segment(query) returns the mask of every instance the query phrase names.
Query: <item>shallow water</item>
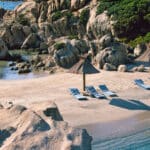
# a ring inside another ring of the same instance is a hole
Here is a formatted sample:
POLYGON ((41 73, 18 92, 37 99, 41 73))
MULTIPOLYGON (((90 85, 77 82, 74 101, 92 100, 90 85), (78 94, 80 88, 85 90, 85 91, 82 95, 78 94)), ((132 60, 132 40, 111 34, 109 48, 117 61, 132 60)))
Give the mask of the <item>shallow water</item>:
POLYGON ((92 150, 150 150, 150 112, 148 111, 143 113, 142 113, 127 119, 115 121, 108 123, 102 123, 92 124, 83 126, 79 126, 82 128, 86 128, 88 131, 91 136, 92 134, 93 139, 92 146, 92 150))
POLYGON ((21 1, 0 1, 0 7, 5 9, 8 10, 14 10, 16 6, 17 6, 23 2, 21 1))
POLYGON ((0 61, 0 79, 7 80, 17 80, 24 79, 37 78, 47 76, 48 74, 44 72, 33 72, 22 74, 18 74, 18 72, 16 71, 10 69, 12 68, 8 67, 9 62, 5 61, 0 61))

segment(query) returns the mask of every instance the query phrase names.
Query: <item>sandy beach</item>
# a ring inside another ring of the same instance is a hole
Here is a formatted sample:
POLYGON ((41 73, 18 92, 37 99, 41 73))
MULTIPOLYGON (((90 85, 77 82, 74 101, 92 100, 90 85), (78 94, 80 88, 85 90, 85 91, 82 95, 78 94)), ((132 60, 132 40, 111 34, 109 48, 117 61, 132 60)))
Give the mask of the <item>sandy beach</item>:
MULTIPOLYGON (((143 124, 142 127, 146 123, 147 128, 150 124, 150 119, 146 116, 149 116, 150 112, 150 91, 140 88, 134 84, 133 80, 140 78, 144 80, 146 84, 150 84, 150 74, 137 72, 133 73, 110 72, 102 71, 98 74, 88 75, 86 77, 87 85, 93 85, 97 90, 99 84, 106 84, 108 88, 112 91, 116 92, 117 97, 113 98, 103 99, 97 99, 89 97, 87 101, 80 101, 76 100, 73 96, 68 93, 68 88, 72 87, 76 87, 82 90, 82 75, 78 75, 64 72, 62 73, 58 73, 44 77, 31 79, 19 80, 0 80, 0 103, 6 105, 10 101, 16 104, 22 104, 26 106, 31 107, 33 102, 34 103, 41 101, 54 101, 57 105, 65 121, 67 121, 71 125, 77 127, 87 128, 92 135, 95 141, 98 136, 99 132, 95 132, 91 126, 92 125, 97 125, 95 126, 103 125, 103 127, 111 122, 114 123, 120 120, 133 120, 134 116, 141 116, 139 122, 136 122, 137 130, 139 125, 143 124)), ((131 121, 127 121, 130 123, 125 126, 130 126, 131 121)), ((124 121, 123 123, 125 128, 124 121)), ((123 127, 123 126, 119 123, 123 127)))

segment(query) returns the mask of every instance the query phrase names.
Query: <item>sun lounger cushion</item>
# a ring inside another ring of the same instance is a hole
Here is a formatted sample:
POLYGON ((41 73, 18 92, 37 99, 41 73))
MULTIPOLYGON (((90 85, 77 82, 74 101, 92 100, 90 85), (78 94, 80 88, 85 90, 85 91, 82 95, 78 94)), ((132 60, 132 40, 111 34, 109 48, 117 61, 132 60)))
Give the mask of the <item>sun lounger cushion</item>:
POLYGON ((81 100, 87 100, 87 98, 85 96, 81 95, 81 94, 77 88, 69 88, 69 90, 72 96, 73 95, 76 99, 81 100))
POLYGON ((137 86, 138 84, 138 86, 143 88, 144 89, 150 90, 150 85, 148 85, 144 84, 144 81, 140 79, 135 79, 134 81, 137 86))
POLYGON ((106 85, 99 85, 100 90, 102 91, 104 95, 109 96, 117 96, 116 93, 113 92, 108 89, 106 85))
POLYGON ((97 92, 95 88, 92 86, 86 86, 86 90, 91 96, 95 98, 100 98, 98 99, 102 98, 105 98, 105 96, 97 92))

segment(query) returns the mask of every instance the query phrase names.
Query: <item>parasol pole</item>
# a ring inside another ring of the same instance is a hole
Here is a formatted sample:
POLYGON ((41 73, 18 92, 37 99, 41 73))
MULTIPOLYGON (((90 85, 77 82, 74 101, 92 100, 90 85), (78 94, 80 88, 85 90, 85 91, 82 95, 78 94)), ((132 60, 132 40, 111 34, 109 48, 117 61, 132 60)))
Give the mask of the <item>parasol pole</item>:
POLYGON ((83 73, 83 91, 85 91, 85 87, 86 83, 85 78, 85 73, 83 73))

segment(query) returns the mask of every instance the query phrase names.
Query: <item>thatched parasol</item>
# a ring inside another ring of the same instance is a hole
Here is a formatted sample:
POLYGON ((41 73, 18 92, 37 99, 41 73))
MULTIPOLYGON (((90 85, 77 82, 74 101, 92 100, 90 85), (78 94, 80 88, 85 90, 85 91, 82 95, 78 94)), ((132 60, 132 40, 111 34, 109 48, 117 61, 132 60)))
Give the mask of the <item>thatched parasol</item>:
POLYGON ((99 72, 90 62, 87 57, 88 57, 88 54, 84 54, 86 55, 81 56, 80 60, 73 66, 70 68, 68 72, 70 73, 83 74, 83 91, 85 91, 86 80, 85 77, 86 74, 92 74, 99 73, 99 72))

